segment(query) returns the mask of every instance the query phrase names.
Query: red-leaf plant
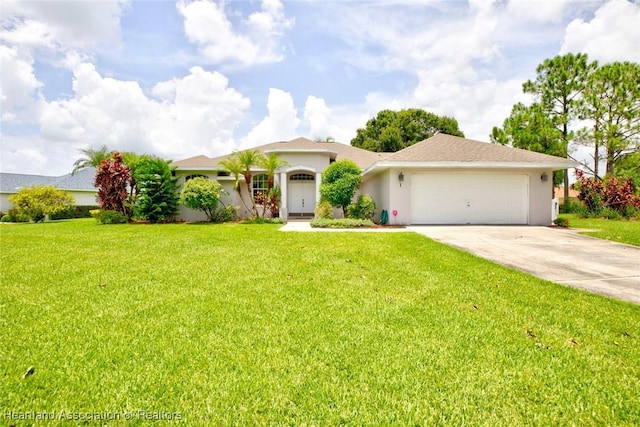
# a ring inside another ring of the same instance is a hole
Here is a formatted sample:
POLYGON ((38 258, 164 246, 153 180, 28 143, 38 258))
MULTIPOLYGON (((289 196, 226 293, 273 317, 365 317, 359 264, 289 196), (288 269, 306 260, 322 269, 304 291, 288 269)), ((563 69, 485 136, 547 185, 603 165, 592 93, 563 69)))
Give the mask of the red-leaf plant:
POLYGON ((110 159, 103 160, 96 172, 94 185, 98 190, 97 202, 102 209, 117 211, 128 217, 130 216, 128 206, 128 191, 133 182, 130 168, 124 164, 122 156, 119 152, 115 152, 110 159))

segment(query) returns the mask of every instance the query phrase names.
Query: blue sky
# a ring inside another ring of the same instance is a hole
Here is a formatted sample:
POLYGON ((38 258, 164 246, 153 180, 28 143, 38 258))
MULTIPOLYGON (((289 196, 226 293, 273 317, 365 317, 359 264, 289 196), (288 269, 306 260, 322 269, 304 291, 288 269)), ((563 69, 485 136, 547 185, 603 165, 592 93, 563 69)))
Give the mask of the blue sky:
POLYGON ((501 125, 515 102, 532 102, 520 89, 523 82, 535 76, 535 67, 546 58, 569 52, 583 52, 602 63, 628 60, 640 63, 640 3, 626 0, 475 0, 281 1, 277 0, 231 1, 23 1, 2 0, 0 36, 2 124, 0 171, 57 175, 69 172, 81 149, 106 145, 113 149, 149 153, 176 160, 202 154, 210 156, 298 136, 321 138, 330 136, 347 145, 360 128, 381 109, 419 108, 455 117, 466 137, 487 141, 492 127, 501 125))

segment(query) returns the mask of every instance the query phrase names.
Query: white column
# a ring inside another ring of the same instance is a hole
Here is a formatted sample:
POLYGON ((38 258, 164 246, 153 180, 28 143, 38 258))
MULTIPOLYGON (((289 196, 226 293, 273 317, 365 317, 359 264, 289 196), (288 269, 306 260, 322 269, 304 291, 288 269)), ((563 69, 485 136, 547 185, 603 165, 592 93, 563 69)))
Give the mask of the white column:
POLYGON ((287 184, 288 186, 287 173, 283 171, 280 175, 281 202, 280 211, 280 217, 286 220, 288 216, 287 195, 287 184))
MULTIPOLYGON (((316 199, 316 204, 320 202, 320 187, 321 183, 322 175, 320 172, 316 172, 316 178, 315 176, 316 186, 316 196, 315 201, 316 199)), ((315 211, 315 207, 314 205, 314 209, 315 211)))

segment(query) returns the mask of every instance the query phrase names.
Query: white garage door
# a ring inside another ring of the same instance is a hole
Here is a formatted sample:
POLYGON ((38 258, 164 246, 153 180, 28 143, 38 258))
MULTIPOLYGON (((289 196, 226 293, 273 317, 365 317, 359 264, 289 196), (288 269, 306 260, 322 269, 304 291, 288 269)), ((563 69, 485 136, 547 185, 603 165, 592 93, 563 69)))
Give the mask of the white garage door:
POLYGON ((528 176, 521 174, 467 173, 425 173, 412 175, 411 184, 411 205, 412 223, 417 224, 528 224, 528 176))

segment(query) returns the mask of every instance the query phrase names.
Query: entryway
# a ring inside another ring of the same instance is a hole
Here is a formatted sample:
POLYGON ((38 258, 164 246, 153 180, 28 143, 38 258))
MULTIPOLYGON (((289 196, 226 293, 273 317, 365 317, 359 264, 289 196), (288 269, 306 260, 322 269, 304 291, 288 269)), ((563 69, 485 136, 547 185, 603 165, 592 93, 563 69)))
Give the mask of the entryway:
POLYGON ((315 175, 310 173, 294 173, 289 176, 288 181, 288 204, 289 218, 313 217, 316 203, 316 188, 315 175))

